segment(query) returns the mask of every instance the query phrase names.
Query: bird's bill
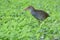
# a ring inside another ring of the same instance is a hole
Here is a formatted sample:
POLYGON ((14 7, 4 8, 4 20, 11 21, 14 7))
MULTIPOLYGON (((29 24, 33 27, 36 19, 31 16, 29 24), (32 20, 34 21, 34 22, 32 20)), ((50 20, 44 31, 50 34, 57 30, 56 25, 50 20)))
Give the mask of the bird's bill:
POLYGON ((26 7, 24 10, 28 10, 26 7))

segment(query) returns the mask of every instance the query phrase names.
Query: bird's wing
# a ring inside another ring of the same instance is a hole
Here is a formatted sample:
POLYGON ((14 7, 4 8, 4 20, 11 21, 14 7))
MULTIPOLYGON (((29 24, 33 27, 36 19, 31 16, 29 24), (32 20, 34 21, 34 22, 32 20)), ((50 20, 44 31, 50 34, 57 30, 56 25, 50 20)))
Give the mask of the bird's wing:
POLYGON ((47 13, 45 11, 41 10, 34 10, 37 12, 42 13, 47 13))
POLYGON ((36 10, 36 11, 40 18, 45 18, 49 17, 48 13, 47 13, 44 11, 40 10, 36 10))
POLYGON ((34 10, 39 14, 49 16, 48 13, 42 10, 34 10))

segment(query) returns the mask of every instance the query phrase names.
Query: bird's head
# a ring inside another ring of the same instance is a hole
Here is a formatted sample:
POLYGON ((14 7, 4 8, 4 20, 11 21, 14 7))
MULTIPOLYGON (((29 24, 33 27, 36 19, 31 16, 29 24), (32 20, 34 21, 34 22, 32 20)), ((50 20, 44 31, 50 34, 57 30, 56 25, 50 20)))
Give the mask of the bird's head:
POLYGON ((34 10, 33 6, 28 6, 30 7, 25 8, 25 10, 33 11, 34 10))

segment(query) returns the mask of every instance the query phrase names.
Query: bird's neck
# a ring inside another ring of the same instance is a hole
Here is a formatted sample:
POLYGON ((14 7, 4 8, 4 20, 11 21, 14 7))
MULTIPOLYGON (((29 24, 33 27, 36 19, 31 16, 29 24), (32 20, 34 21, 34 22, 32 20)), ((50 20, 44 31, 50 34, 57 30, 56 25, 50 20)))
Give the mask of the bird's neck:
POLYGON ((35 14, 35 9, 31 9, 30 12, 33 14, 35 14))

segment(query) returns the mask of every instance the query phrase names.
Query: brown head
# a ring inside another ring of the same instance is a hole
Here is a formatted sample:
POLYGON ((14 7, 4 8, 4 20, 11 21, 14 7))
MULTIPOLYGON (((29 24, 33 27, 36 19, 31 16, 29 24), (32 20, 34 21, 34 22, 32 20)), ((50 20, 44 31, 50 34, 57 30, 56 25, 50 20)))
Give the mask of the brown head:
POLYGON ((33 6, 28 6, 30 7, 25 8, 25 10, 30 10, 30 11, 34 10, 33 6))

